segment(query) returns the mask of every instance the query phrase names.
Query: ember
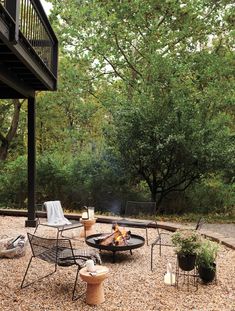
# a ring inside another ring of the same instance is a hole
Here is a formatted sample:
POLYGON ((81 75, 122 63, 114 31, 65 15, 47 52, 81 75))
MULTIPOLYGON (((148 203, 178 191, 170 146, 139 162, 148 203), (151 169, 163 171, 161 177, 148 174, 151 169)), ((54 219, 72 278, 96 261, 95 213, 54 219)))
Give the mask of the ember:
POLYGON ((131 232, 130 231, 126 231, 125 229, 120 227, 116 224, 115 223, 112 227, 113 231, 111 234, 108 234, 102 235, 99 237, 95 239, 95 241, 97 244, 104 245, 112 245, 119 246, 128 245, 128 238, 129 240, 131 236, 131 232))

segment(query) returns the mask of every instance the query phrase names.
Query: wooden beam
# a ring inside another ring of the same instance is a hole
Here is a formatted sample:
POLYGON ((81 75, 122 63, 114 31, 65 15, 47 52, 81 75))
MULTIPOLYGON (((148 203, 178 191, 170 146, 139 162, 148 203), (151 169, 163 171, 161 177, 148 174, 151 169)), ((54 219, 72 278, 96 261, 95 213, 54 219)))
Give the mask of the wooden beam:
POLYGON ((34 97, 35 95, 35 91, 24 84, 25 83, 20 82, 19 78, 12 72, 7 69, 4 65, 0 63, 0 80, 5 84, 16 91, 24 96, 20 98, 30 97, 34 97))

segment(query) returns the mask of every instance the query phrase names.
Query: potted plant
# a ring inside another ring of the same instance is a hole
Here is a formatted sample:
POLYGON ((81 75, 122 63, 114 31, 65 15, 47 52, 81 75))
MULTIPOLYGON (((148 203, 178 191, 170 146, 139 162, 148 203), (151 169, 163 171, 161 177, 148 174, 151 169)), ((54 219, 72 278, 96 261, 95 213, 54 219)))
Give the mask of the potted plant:
POLYGON ((216 273, 216 265, 215 261, 218 251, 219 245, 216 243, 205 239, 201 244, 201 245, 199 249, 196 261, 198 268, 198 272, 199 276, 202 280, 202 281, 206 283, 211 282, 214 280, 216 273))
POLYGON ((196 259, 197 251, 199 249, 200 243, 200 237, 198 233, 194 230, 185 229, 183 230, 178 230, 173 234, 172 239, 173 246, 175 246, 178 260, 179 267, 183 270, 186 271, 190 271, 194 268, 196 259))

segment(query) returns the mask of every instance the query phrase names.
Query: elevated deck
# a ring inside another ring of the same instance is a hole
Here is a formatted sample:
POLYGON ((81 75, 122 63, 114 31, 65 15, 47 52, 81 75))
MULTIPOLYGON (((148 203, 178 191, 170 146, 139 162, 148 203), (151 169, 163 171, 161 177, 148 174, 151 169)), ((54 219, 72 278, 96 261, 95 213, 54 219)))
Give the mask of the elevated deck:
POLYGON ((34 97, 35 91, 45 90, 56 91, 57 81, 58 45, 57 39, 39 0, 0 0, 0 98, 25 98, 34 97))

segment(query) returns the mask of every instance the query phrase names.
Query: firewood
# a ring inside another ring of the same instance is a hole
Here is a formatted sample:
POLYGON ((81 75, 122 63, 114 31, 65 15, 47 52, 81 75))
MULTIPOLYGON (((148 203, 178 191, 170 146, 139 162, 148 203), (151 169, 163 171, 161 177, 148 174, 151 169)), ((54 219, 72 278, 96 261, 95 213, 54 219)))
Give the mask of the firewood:
POLYGON ((102 240, 101 240, 99 244, 102 245, 110 245, 114 244, 114 242, 118 237, 120 234, 120 232, 116 231, 113 232, 113 233, 108 236, 107 236, 102 240))
POLYGON ((130 239, 131 233, 130 231, 126 232, 120 228, 117 224, 114 224, 112 228, 115 231, 110 234, 106 234, 96 238, 95 241, 98 244, 107 246, 110 245, 114 245, 118 246, 125 245, 127 244, 127 240, 130 239))

